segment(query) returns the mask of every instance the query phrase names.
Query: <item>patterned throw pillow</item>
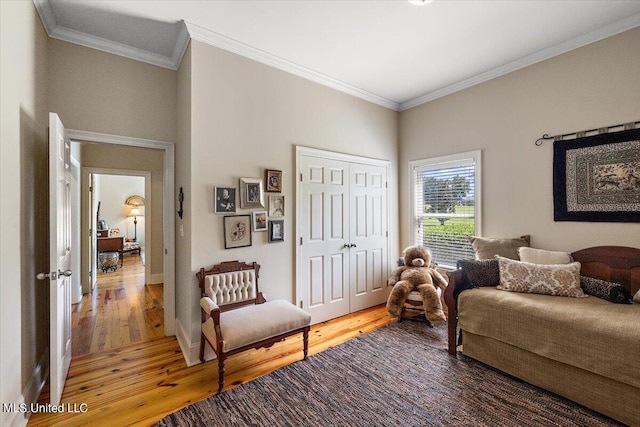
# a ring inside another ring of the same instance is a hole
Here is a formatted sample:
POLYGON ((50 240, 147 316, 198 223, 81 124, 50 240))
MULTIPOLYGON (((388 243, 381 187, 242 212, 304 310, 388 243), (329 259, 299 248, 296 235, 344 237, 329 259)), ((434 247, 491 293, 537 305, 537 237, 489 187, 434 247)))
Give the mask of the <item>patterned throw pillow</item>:
POLYGON ((470 282, 472 287, 495 286, 500 285, 500 278, 498 262, 496 259, 489 259, 485 260, 460 260, 457 265, 465 272, 470 282))
POLYGON ((542 294, 559 296, 574 297, 586 297, 580 286, 580 270, 581 264, 578 262, 567 264, 560 264, 549 265, 535 264, 512 260, 499 256, 495 256, 499 263, 500 279, 500 284, 496 289, 518 292, 542 294))
POLYGON ((629 291, 623 286, 619 284, 593 278, 584 276, 581 276, 580 281, 581 287, 585 294, 594 296, 614 303, 623 304, 632 304, 632 297, 629 291))
POLYGON ((526 247, 530 246, 530 235, 525 235, 518 238, 486 238, 474 236, 469 238, 469 240, 475 252, 476 259, 493 259, 495 255, 506 257, 512 259, 519 259, 518 249, 521 247, 526 247))
POLYGON ((640 290, 638 290, 635 294, 633 298, 633 302, 638 303, 640 303, 640 290))

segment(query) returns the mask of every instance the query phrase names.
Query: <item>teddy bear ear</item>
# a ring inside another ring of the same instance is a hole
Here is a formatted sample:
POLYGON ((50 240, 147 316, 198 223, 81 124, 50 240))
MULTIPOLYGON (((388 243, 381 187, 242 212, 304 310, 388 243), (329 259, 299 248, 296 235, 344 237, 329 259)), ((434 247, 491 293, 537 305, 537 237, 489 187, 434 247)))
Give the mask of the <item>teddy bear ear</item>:
POLYGON ((409 246, 405 248, 402 252, 404 254, 405 254, 410 250, 416 247, 417 246, 412 246, 414 245, 410 246, 409 246))

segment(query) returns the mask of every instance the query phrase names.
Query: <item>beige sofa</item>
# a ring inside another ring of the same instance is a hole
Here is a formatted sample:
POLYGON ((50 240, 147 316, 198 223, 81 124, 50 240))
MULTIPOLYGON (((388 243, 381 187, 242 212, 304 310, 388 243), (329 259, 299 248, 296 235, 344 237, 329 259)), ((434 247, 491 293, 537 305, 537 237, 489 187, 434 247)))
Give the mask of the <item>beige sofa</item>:
MULTIPOLYGON (((491 287, 467 289, 457 294, 465 278, 461 269, 450 273, 450 280, 445 296, 449 310, 449 352, 454 356, 459 348, 464 354, 530 383, 565 397, 626 424, 640 426, 640 304, 616 304, 597 297, 575 298, 506 291, 491 287)), ((581 275, 620 283, 635 294, 640 286, 640 248, 598 247, 572 253, 574 260, 581 262, 581 275)))

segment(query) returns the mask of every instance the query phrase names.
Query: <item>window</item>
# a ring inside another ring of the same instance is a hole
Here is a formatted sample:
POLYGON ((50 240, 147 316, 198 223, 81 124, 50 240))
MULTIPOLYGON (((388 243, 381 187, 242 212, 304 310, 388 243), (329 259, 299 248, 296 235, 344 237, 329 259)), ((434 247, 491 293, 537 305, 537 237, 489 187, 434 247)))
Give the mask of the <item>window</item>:
POLYGON ((474 258, 474 251, 467 237, 481 234, 479 229, 481 208, 480 188, 481 151, 475 151, 459 154, 410 162, 412 176, 414 244, 429 248, 432 254, 432 259, 444 268, 455 268, 457 260, 474 258))

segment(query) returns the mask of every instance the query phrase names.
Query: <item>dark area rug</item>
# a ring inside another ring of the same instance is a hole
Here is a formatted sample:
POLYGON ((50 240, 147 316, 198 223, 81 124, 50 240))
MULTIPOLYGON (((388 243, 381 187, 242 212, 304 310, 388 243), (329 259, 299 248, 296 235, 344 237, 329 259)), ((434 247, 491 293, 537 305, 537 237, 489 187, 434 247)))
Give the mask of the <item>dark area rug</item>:
POLYGON ((462 355, 455 359, 446 352, 446 327, 428 328, 424 322, 405 322, 391 324, 266 375, 173 413, 158 422, 155 426, 493 426, 617 426, 621 424, 561 397, 521 381, 462 355))

